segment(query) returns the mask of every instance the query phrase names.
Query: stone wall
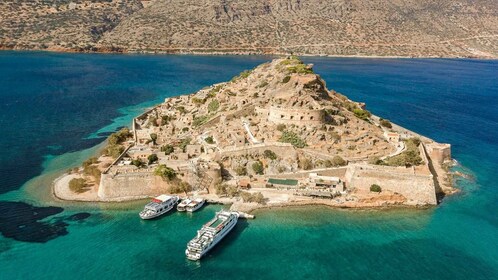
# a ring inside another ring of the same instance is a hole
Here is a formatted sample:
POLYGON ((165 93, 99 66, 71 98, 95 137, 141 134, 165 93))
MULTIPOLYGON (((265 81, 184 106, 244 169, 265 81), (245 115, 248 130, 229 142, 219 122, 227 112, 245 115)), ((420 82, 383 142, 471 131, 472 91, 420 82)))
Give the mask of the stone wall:
MULTIPOLYGON (((268 121, 278 124, 291 124, 300 125, 313 124, 318 125, 323 122, 323 114, 321 110, 294 109, 284 108, 280 108, 273 106, 269 108, 268 117, 268 121)), ((259 110, 260 114, 264 112, 263 110, 259 110)))
POLYGON ((105 201, 117 201, 150 197, 169 192, 169 185, 159 177, 154 175, 150 172, 135 172, 133 173, 119 174, 115 175, 111 174, 102 174, 98 194, 99 198, 105 201))
POLYGON ((413 168, 378 166, 363 164, 355 164, 349 166, 346 175, 347 188, 355 188, 365 190, 369 190, 372 184, 378 184, 383 190, 387 190, 401 194, 407 199, 407 204, 416 205, 437 205, 436 195, 436 191, 433 179, 433 175, 429 173, 427 175, 418 173, 413 168))
POLYGON ((432 143, 426 144, 427 151, 429 154, 432 160, 437 163, 442 164, 444 161, 451 160, 451 145, 449 144, 435 143, 436 142, 432 143))
POLYGON ((219 152, 217 157, 220 159, 224 157, 229 157, 251 155, 262 155, 265 150, 270 150, 276 153, 278 157, 285 158, 296 158, 297 154, 296 150, 291 144, 287 143, 273 143, 269 144, 265 143, 263 144, 257 144, 249 146, 238 147, 230 148, 226 148, 219 152))

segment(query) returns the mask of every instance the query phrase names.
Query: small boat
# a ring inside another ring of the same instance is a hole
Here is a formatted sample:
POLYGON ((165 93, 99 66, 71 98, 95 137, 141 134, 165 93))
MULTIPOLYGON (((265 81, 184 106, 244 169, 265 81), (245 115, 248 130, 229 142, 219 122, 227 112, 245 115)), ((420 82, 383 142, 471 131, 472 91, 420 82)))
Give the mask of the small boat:
POLYGON ((195 198, 197 199, 193 199, 186 207, 186 211, 191 212, 193 212, 201 208, 205 203, 205 199, 201 198, 195 198))
POLYGON ((186 211, 187 204, 188 206, 192 201, 191 199, 187 198, 183 200, 177 205, 177 211, 183 212, 186 211))
POLYGON ((144 210, 140 212, 139 216, 144 220, 151 219, 155 218, 169 211, 174 208, 174 206, 179 202, 179 197, 177 196, 159 195, 161 196, 156 197, 144 207, 144 210))
POLYGON ((197 232, 197 236, 187 243, 187 248, 185 252, 186 255, 189 260, 199 260, 210 250, 226 236, 235 226, 238 220, 239 216, 238 212, 221 211, 216 213, 216 216, 206 224, 197 232))

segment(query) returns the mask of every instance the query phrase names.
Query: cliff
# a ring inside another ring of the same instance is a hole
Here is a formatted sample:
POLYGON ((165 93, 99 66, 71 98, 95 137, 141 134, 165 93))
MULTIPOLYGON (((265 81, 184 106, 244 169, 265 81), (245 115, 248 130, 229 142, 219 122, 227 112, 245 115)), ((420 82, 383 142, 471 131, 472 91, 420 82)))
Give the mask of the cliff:
POLYGON ((147 1, 129 0, 59 0, 49 4, 45 1, 35 0, 28 2, 17 0, 8 0, 0 2, 0 48, 11 49, 38 49, 83 51, 195 53, 265 53, 274 54, 289 53, 319 55, 404 56, 425 57, 478 57, 485 58, 498 57, 498 2, 493 0, 443 0, 439 1, 375 0, 335 0, 331 1, 311 0, 186 0, 178 1, 156 0, 147 1))

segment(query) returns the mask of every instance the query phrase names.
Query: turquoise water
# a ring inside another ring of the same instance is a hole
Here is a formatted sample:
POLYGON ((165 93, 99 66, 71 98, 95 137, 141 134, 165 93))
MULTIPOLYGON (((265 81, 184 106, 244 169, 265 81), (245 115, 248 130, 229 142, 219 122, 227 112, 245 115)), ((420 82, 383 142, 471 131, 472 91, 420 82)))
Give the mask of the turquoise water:
POLYGON ((457 169, 473 175, 471 180, 458 179, 457 186, 463 190, 460 194, 447 198, 437 208, 426 210, 352 211, 323 208, 295 208, 256 212, 257 219, 239 223, 233 232, 201 262, 188 262, 184 256, 185 245, 220 206, 209 206, 194 214, 174 213, 154 221, 141 221, 137 215, 144 202, 111 206, 103 204, 70 204, 50 201, 48 194, 50 181, 72 164, 76 164, 93 153, 104 135, 128 123, 132 116, 165 97, 194 91, 212 83, 226 80, 237 73, 271 58, 265 57, 229 57, 92 55, 0 52, 0 119, 4 132, 0 145, 0 213, 0 229, 17 237, 0 237, 0 274, 2 279, 115 279, 140 279, 148 277, 170 279, 219 278, 252 279, 309 278, 380 279, 498 279, 498 195, 496 180, 498 164, 498 61, 427 59, 365 59, 305 58, 327 82, 327 86, 365 103, 372 112, 437 140, 453 144, 453 155, 461 164, 457 169), (39 221, 33 213, 47 213, 47 218, 39 221), (13 204, 7 201, 23 201, 29 204, 13 204), (20 228, 9 228, 7 224, 19 224, 20 228))

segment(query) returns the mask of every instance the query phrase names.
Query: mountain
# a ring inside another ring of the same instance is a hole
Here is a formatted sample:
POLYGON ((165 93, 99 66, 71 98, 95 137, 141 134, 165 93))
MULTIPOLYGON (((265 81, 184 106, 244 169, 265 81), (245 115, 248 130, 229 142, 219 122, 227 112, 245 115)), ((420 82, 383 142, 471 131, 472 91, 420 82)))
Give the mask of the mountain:
POLYGON ((62 0, 54 1, 34 0, 28 1, 8 0, 0 3, 0 45, 4 48, 26 49, 59 48, 88 51, 232 53, 289 53, 321 55, 408 56, 423 57, 433 56, 454 57, 498 57, 498 0, 422 0, 418 1, 408 0, 250 0, 156 0, 148 1, 126 0, 62 0))

